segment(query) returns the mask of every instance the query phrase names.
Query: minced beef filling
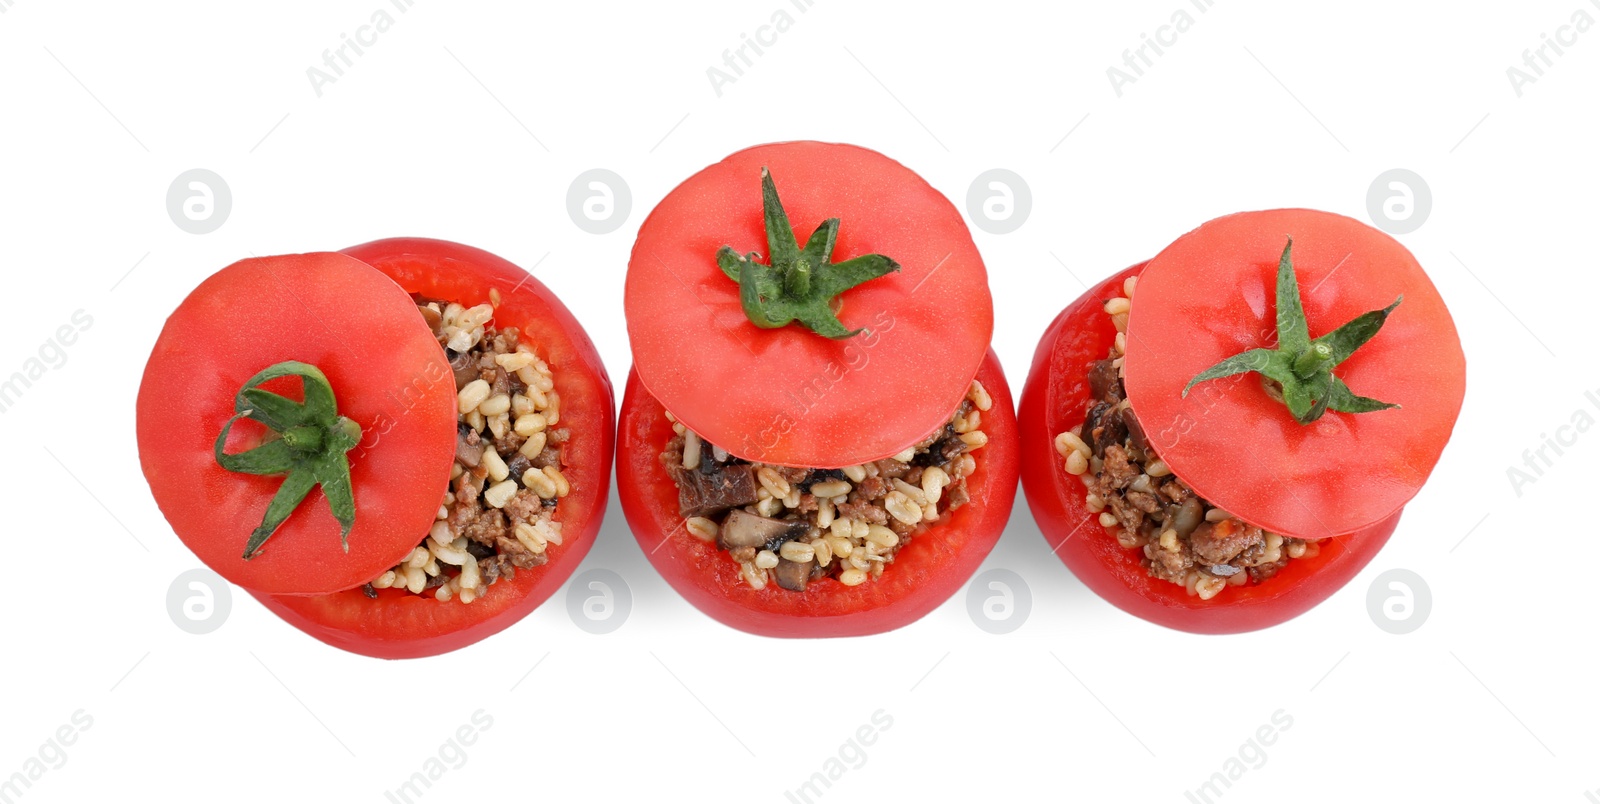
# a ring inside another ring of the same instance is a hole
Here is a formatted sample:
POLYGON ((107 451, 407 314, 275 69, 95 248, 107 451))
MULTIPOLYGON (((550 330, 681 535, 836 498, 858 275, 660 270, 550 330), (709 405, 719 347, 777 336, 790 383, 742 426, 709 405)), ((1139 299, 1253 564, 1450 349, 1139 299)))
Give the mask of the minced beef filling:
MULTIPOLYGON (((1189 593, 1209 600, 1227 586, 1263 581, 1278 573, 1293 558, 1318 554, 1316 543, 1265 532, 1208 503, 1170 472, 1150 443, 1127 399, 1121 374, 1124 337, 1120 333, 1108 359, 1092 362, 1087 373, 1092 396, 1082 425, 1057 437, 1057 448, 1067 460, 1067 471, 1080 477, 1087 487, 1089 507, 1125 548, 1143 550, 1142 562, 1151 576, 1185 586, 1189 593)), ((1135 281, 1128 281, 1126 303, 1107 303, 1119 333, 1123 332, 1135 281)))
POLYGON ((982 413, 992 402, 977 382, 944 427, 892 458, 840 469, 795 468, 754 463, 735 457, 674 422, 675 433, 659 458, 678 488, 680 512, 691 537, 714 542, 737 562, 744 582, 759 590, 772 581, 784 589, 803 592, 812 581, 831 577, 850 587, 880 576, 901 548, 968 501, 966 480, 977 467, 973 453, 988 441, 980 429, 982 413))
POLYGON ((553 519, 554 508, 571 489, 563 473, 563 449, 570 432, 559 427, 560 403, 548 365, 538 358, 533 345, 521 342, 517 328, 496 328, 491 304, 462 309, 461 305, 418 299, 419 310, 446 351, 454 377, 458 406, 458 438, 449 491, 444 495, 433 527, 409 557, 364 588, 371 598, 381 588, 403 588, 418 595, 429 591, 442 602, 454 597, 469 604, 500 579, 513 579, 517 570, 529 570, 547 563, 546 546, 561 543, 560 524, 553 519))

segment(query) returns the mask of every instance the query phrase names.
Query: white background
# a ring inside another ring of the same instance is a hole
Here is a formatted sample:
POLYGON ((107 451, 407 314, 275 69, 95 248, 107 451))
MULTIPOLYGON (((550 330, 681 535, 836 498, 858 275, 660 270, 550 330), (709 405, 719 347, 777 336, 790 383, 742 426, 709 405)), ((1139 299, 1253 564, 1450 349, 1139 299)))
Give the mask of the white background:
POLYGON ((1593 357, 1595 110, 1600 31, 1585 31, 1519 98, 1505 71, 1589 2, 1293 4, 1221 0, 1203 14, 1183 0, 1082 4, 932 4, 756 2, 544 5, 420 0, 402 15, 385 0, 275 3, 82 3, 0 0, 0 249, 13 315, 0 351, 0 377, 17 370, 79 308, 94 319, 67 356, 0 416, 10 552, 0 706, 0 779, 20 770, 79 709, 94 721, 20 800, 384 800, 481 708, 494 724, 422 798, 433 802, 473 798, 784 801, 881 710, 893 723, 819 799, 1184 801, 1280 710, 1293 722, 1221 799, 1226 801, 1583 800, 1598 788, 1593 481, 1600 434, 1585 434, 1518 496, 1506 472, 1579 410, 1600 418, 1582 392, 1600 387, 1593 357), (967 188, 982 170, 1010 168, 1032 187, 1032 214, 1014 234, 978 233, 998 308, 994 346, 1019 390, 1040 331, 1084 287, 1214 216, 1242 209, 1308 205, 1367 219, 1367 187, 1388 168, 1412 169, 1432 187, 1432 215, 1404 236, 1452 308, 1469 362, 1468 397, 1452 443, 1390 543, 1348 587, 1302 618, 1264 632, 1224 638, 1176 634, 1120 613, 1084 589, 1050 553, 1023 503, 985 568, 1018 572, 1031 594, 1020 629, 998 637, 976 627, 964 592, 913 627, 863 640, 783 642, 742 635, 701 616, 656 578, 614 506, 585 567, 616 571, 632 593, 629 618, 611 635, 586 634, 569 617, 566 590, 505 634, 443 658, 386 663, 337 652, 285 625, 237 590, 222 628, 199 637, 176 628, 165 605, 169 584, 198 563, 161 519, 138 470, 132 404, 144 361, 167 313, 205 276, 242 256, 340 248, 386 235, 438 236, 487 248, 535 271, 585 322, 619 386, 629 366, 620 295, 631 240, 648 209, 689 173, 746 145, 797 137, 860 143, 901 159, 966 209, 967 188), (214 234, 186 234, 167 216, 167 186, 189 168, 212 169, 232 188, 232 214, 214 234), (625 177, 634 208, 615 233, 589 235, 568 217, 567 185, 596 166, 625 177), (1433 611, 1414 634, 1386 634, 1368 614, 1367 591, 1379 573, 1397 567, 1424 578, 1433 611), (395 13, 394 26, 318 97, 305 72, 381 7, 395 13), (795 23, 719 97, 705 72, 782 7, 795 23), (1195 21, 1119 98, 1105 72, 1183 7, 1195 21))

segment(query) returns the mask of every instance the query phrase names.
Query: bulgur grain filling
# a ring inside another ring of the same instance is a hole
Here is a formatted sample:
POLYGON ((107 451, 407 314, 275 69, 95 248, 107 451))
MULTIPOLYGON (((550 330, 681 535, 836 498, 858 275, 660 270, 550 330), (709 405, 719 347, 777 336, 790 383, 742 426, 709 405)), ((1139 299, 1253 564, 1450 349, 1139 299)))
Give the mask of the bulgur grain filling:
POLYGON ((408 557, 362 588, 369 597, 377 597, 376 589, 393 588, 468 604, 485 595, 499 579, 513 579, 517 570, 531 570, 547 562, 547 545, 561 545, 561 524, 552 518, 559 500, 571 491, 563 472, 563 448, 570 431, 560 427, 560 397, 554 389, 551 367, 538 356, 535 345, 522 341, 515 327, 497 328, 492 321, 499 294, 491 291, 491 303, 465 308, 459 304, 417 298, 418 309, 447 353, 457 389, 458 435, 450 487, 441 500, 434 525, 408 557))
POLYGON ((974 453, 988 443, 980 419, 993 400, 976 380, 947 423, 916 444, 888 459, 836 469, 795 468, 748 462, 702 439, 668 414, 675 431, 660 458, 678 488, 680 511, 689 537, 714 543, 739 564, 742 581, 758 591, 772 582, 789 591, 804 591, 810 582, 829 577, 851 587, 879 578, 901 549, 968 501, 966 480, 977 467, 974 453))
POLYGON ((1124 548, 1142 550, 1142 563, 1151 576, 1184 586, 1189 594, 1209 601, 1226 587, 1264 581, 1279 572, 1293 559, 1318 555, 1319 544, 1263 531, 1208 503, 1172 473, 1149 442, 1125 395, 1123 376, 1127 321, 1138 279, 1129 276, 1120 295, 1104 303, 1118 333, 1106 359, 1091 363, 1088 373, 1091 395, 1084 423, 1056 436, 1055 445, 1068 473, 1077 476, 1087 487, 1087 505, 1124 548))

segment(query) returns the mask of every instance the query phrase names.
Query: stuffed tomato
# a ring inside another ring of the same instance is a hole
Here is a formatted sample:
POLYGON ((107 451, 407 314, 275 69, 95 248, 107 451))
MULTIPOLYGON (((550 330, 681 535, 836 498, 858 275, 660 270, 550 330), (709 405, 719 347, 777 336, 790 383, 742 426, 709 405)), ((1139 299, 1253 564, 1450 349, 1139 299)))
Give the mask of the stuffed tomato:
POLYGON ((176 533, 206 564, 302 631, 347 651, 383 658, 424 657, 457 649, 508 627, 547 599, 577 567, 599 528, 607 495, 614 434, 611 386, 596 352, 582 328, 550 290, 515 265, 478 249, 436 240, 391 238, 332 253, 250 259, 231 265, 204 281, 170 316, 147 363, 137 403, 141 465, 158 504, 176 533))
POLYGON ((1269 627, 1297 616, 1338 590, 1366 565, 1394 531, 1402 509, 1430 475, 1451 433, 1464 396, 1465 361, 1452 319, 1440 296, 1412 255, 1391 237, 1349 218, 1308 209, 1234 214, 1205 224, 1151 259, 1107 279, 1063 311, 1040 342, 1020 404, 1024 489, 1044 536, 1075 575, 1106 600, 1136 616, 1174 629, 1202 633, 1235 633, 1269 627))
POLYGON ((961 217, 950 202, 913 172, 879 153, 848 145, 795 141, 747 149, 701 171, 668 194, 641 227, 625 283, 627 324, 634 357, 619 423, 618 485, 624 512, 651 564, 693 605, 724 624, 753 633, 786 637, 862 635, 887 631, 918 619, 962 587, 996 542, 1009 515, 1019 474, 1015 420, 1006 381, 989 347, 994 315, 984 265, 961 217))

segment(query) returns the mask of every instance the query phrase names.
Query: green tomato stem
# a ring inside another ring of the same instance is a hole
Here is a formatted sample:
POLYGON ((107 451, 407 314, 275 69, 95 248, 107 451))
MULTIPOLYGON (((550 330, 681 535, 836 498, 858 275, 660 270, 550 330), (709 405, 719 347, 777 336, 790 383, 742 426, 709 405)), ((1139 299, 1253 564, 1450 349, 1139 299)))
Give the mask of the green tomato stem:
POLYGON ((880 254, 870 254, 833 264, 832 253, 841 221, 837 218, 825 220, 801 248, 795 237, 769 171, 762 168, 763 215, 769 251, 767 264, 757 262, 757 254, 742 255, 725 245, 715 254, 719 268, 740 286, 741 303, 748 319, 759 328, 777 328, 796 322, 818 334, 835 339, 851 337, 862 330, 847 330, 834 314, 832 301, 841 293, 860 284, 901 269, 897 262, 880 254))
POLYGON ((1291 237, 1282 253, 1277 276, 1276 301, 1277 349, 1257 348, 1224 359, 1191 379, 1181 392, 1184 397, 1198 383, 1250 372, 1260 373, 1281 389, 1281 394, 1269 394, 1273 399, 1283 403, 1297 422, 1306 425, 1316 421, 1329 410, 1350 413, 1365 413, 1395 408, 1400 406, 1356 395, 1331 371, 1378 333, 1388 317, 1400 303, 1400 298, 1386 308, 1365 313, 1315 340, 1309 338, 1307 322, 1291 257, 1293 242, 1291 237))
POLYGON ((338 415, 336 401, 328 378, 314 365, 287 360, 266 368, 246 381, 235 398, 235 415, 227 421, 214 443, 214 458, 225 470, 254 475, 283 476, 284 481, 264 513, 262 522, 248 537, 242 558, 252 559, 314 487, 320 486, 341 529, 341 547, 348 553, 348 537, 356 517, 347 453, 361 441, 361 427, 349 418, 338 415), (233 425, 241 418, 253 419, 280 436, 244 453, 226 454, 225 446, 233 425), (260 388, 263 383, 286 375, 300 378, 305 402, 297 402, 260 388))

